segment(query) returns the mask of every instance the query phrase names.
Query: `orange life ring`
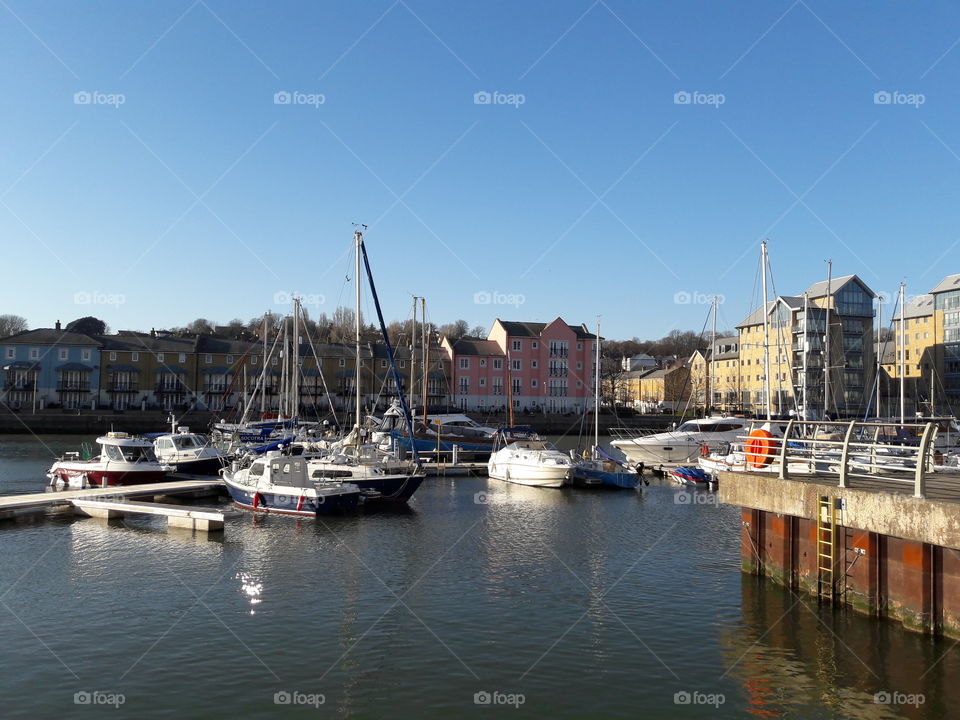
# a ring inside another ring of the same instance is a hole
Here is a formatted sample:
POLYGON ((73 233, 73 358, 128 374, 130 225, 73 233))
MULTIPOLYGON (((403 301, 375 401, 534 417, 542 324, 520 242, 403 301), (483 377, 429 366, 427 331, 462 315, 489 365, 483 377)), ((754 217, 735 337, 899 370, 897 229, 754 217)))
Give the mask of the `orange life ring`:
POLYGON ((756 429, 749 433, 745 448, 747 464, 754 468, 764 468, 772 462, 775 449, 775 442, 772 433, 766 430, 760 429, 756 429))

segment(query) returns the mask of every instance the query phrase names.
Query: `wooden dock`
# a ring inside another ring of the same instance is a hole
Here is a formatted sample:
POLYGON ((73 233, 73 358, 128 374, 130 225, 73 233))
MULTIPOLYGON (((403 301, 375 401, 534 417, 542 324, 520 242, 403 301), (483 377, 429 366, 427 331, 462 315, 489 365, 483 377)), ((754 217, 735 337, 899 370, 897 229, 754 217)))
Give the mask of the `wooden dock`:
POLYGON ((224 484, 220 478, 195 479, 117 487, 79 489, 6 496, 0 497, 0 520, 13 519, 27 515, 74 513, 95 517, 118 517, 128 514, 160 515, 167 518, 168 527, 182 527, 205 531, 223 530, 224 519, 232 514, 217 508, 209 508, 153 502, 158 498, 177 496, 197 497, 221 494, 224 484), (136 502, 135 498, 149 502, 136 502))

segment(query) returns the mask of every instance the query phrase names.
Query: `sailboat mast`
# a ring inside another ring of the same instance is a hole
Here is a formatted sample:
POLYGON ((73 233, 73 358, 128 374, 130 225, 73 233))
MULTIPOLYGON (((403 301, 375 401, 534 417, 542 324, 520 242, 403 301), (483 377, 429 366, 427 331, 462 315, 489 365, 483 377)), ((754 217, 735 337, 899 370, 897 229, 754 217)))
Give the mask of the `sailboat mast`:
POLYGON ((261 338, 263 345, 263 354, 261 370, 261 380, 260 405, 261 419, 265 411, 266 393, 267 352, 267 313, 264 313, 263 328, 261 338))
POLYGON ((878 296, 877 325, 877 350, 876 373, 876 409, 875 411, 877 416, 882 416, 880 405, 881 392, 880 387, 883 349, 881 339, 882 317, 882 296, 878 296))
POLYGON ((412 323, 410 337, 410 355, 409 388, 409 403, 412 413, 415 406, 414 402, 416 397, 415 388, 416 372, 415 374, 416 362, 417 332, 416 320, 417 322, 417 302, 419 298, 413 295, 412 302, 412 323))
POLYGON ((355 349, 356 353, 355 376, 355 423, 358 433, 361 425, 361 395, 360 382, 361 348, 360 344, 361 338, 360 300, 361 290, 360 265, 360 251, 362 240, 362 233, 358 229, 354 235, 355 245, 355 349))
POLYGON ((832 260, 827 260, 828 269, 827 286, 825 304, 825 328, 824 351, 824 403, 823 412, 825 416, 829 411, 831 375, 831 331, 830 314, 832 298, 832 260))
POLYGON ((803 313, 804 323, 804 327, 802 340, 803 346, 802 353, 803 366, 802 385, 802 409, 801 420, 808 420, 808 361, 809 341, 808 336, 810 327, 809 324, 809 300, 808 295, 805 291, 804 296, 804 309, 803 313))
POLYGON ((905 309, 904 307, 905 287, 904 283, 900 283, 899 289, 900 323, 899 379, 900 420, 901 424, 905 424, 905 370, 906 366, 905 361, 905 309))
POLYGON ((762 284, 763 289, 762 293, 764 326, 764 377, 767 421, 771 419, 771 396, 769 350, 769 318, 767 310, 767 250, 766 239, 761 244, 762 284))
POLYGON ((425 320, 426 316, 425 297, 421 297, 421 367, 422 371, 421 384, 422 403, 424 416, 424 423, 426 425, 428 396, 428 386, 430 355, 429 340, 425 320))
POLYGON ((711 346, 709 356, 709 373, 708 373, 705 414, 709 414, 715 394, 714 384, 715 382, 715 357, 717 338, 717 321, 718 299, 715 294, 712 299, 713 311, 711 346))
POLYGON ((599 446, 599 399, 600 355, 600 319, 598 316, 595 346, 594 379, 594 458, 597 458, 597 449, 599 446))
POLYGON ((291 370, 292 374, 292 417, 296 420, 299 415, 299 353, 300 349, 299 330, 300 299, 297 296, 294 300, 294 307, 292 349, 293 349, 291 370))

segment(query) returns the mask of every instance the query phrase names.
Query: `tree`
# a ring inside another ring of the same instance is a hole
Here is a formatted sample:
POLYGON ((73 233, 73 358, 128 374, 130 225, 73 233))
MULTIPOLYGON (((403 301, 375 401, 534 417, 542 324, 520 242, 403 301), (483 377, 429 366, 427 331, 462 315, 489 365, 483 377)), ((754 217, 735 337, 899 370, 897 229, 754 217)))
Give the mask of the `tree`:
POLYGON ((92 316, 86 316, 68 323, 65 329, 68 331, 90 335, 101 335, 108 333, 108 327, 105 322, 92 316))
POLYGON ((467 335, 469 331, 469 325, 465 320, 460 319, 452 323, 450 323, 440 326, 439 332, 447 337, 452 342, 453 342, 467 335))
POLYGON ((186 326, 186 331, 190 334, 212 334, 215 330, 215 322, 204 318, 198 318, 186 326))
POLYGON ((22 332, 28 329, 28 324, 26 319, 21 316, 10 314, 4 314, 0 316, 0 338, 5 337, 22 332))
POLYGON ((470 336, 476 337, 483 338, 487 336, 487 331, 485 326, 476 325, 470 332, 470 336))

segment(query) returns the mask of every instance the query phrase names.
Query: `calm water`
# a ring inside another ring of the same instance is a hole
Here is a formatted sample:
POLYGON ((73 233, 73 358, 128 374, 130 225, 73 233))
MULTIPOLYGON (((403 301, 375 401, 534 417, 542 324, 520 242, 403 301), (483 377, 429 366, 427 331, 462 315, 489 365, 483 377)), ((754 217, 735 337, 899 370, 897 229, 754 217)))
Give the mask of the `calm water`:
MULTIPOLYGON (((0 524, 1 717, 170 717, 189 718, 346 717, 513 717, 830 718, 957 717, 960 649, 846 612, 833 614, 804 599, 739 573, 739 510, 657 480, 639 493, 524 488, 483 478, 427 479, 408 510, 307 522, 288 518, 240 516, 216 539, 166 529, 162 520, 55 519, 0 524), (488 706, 474 704, 478 692, 515 705, 488 706), (899 705, 875 704, 876 692, 888 692, 899 705), (919 708, 904 704, 916 692, 925 695, 919 708)), ((49 436, 43 440, 0 435, 0 493, 29 492, 42 488, 51 452, 75 447, 81 438, 49 436)))

